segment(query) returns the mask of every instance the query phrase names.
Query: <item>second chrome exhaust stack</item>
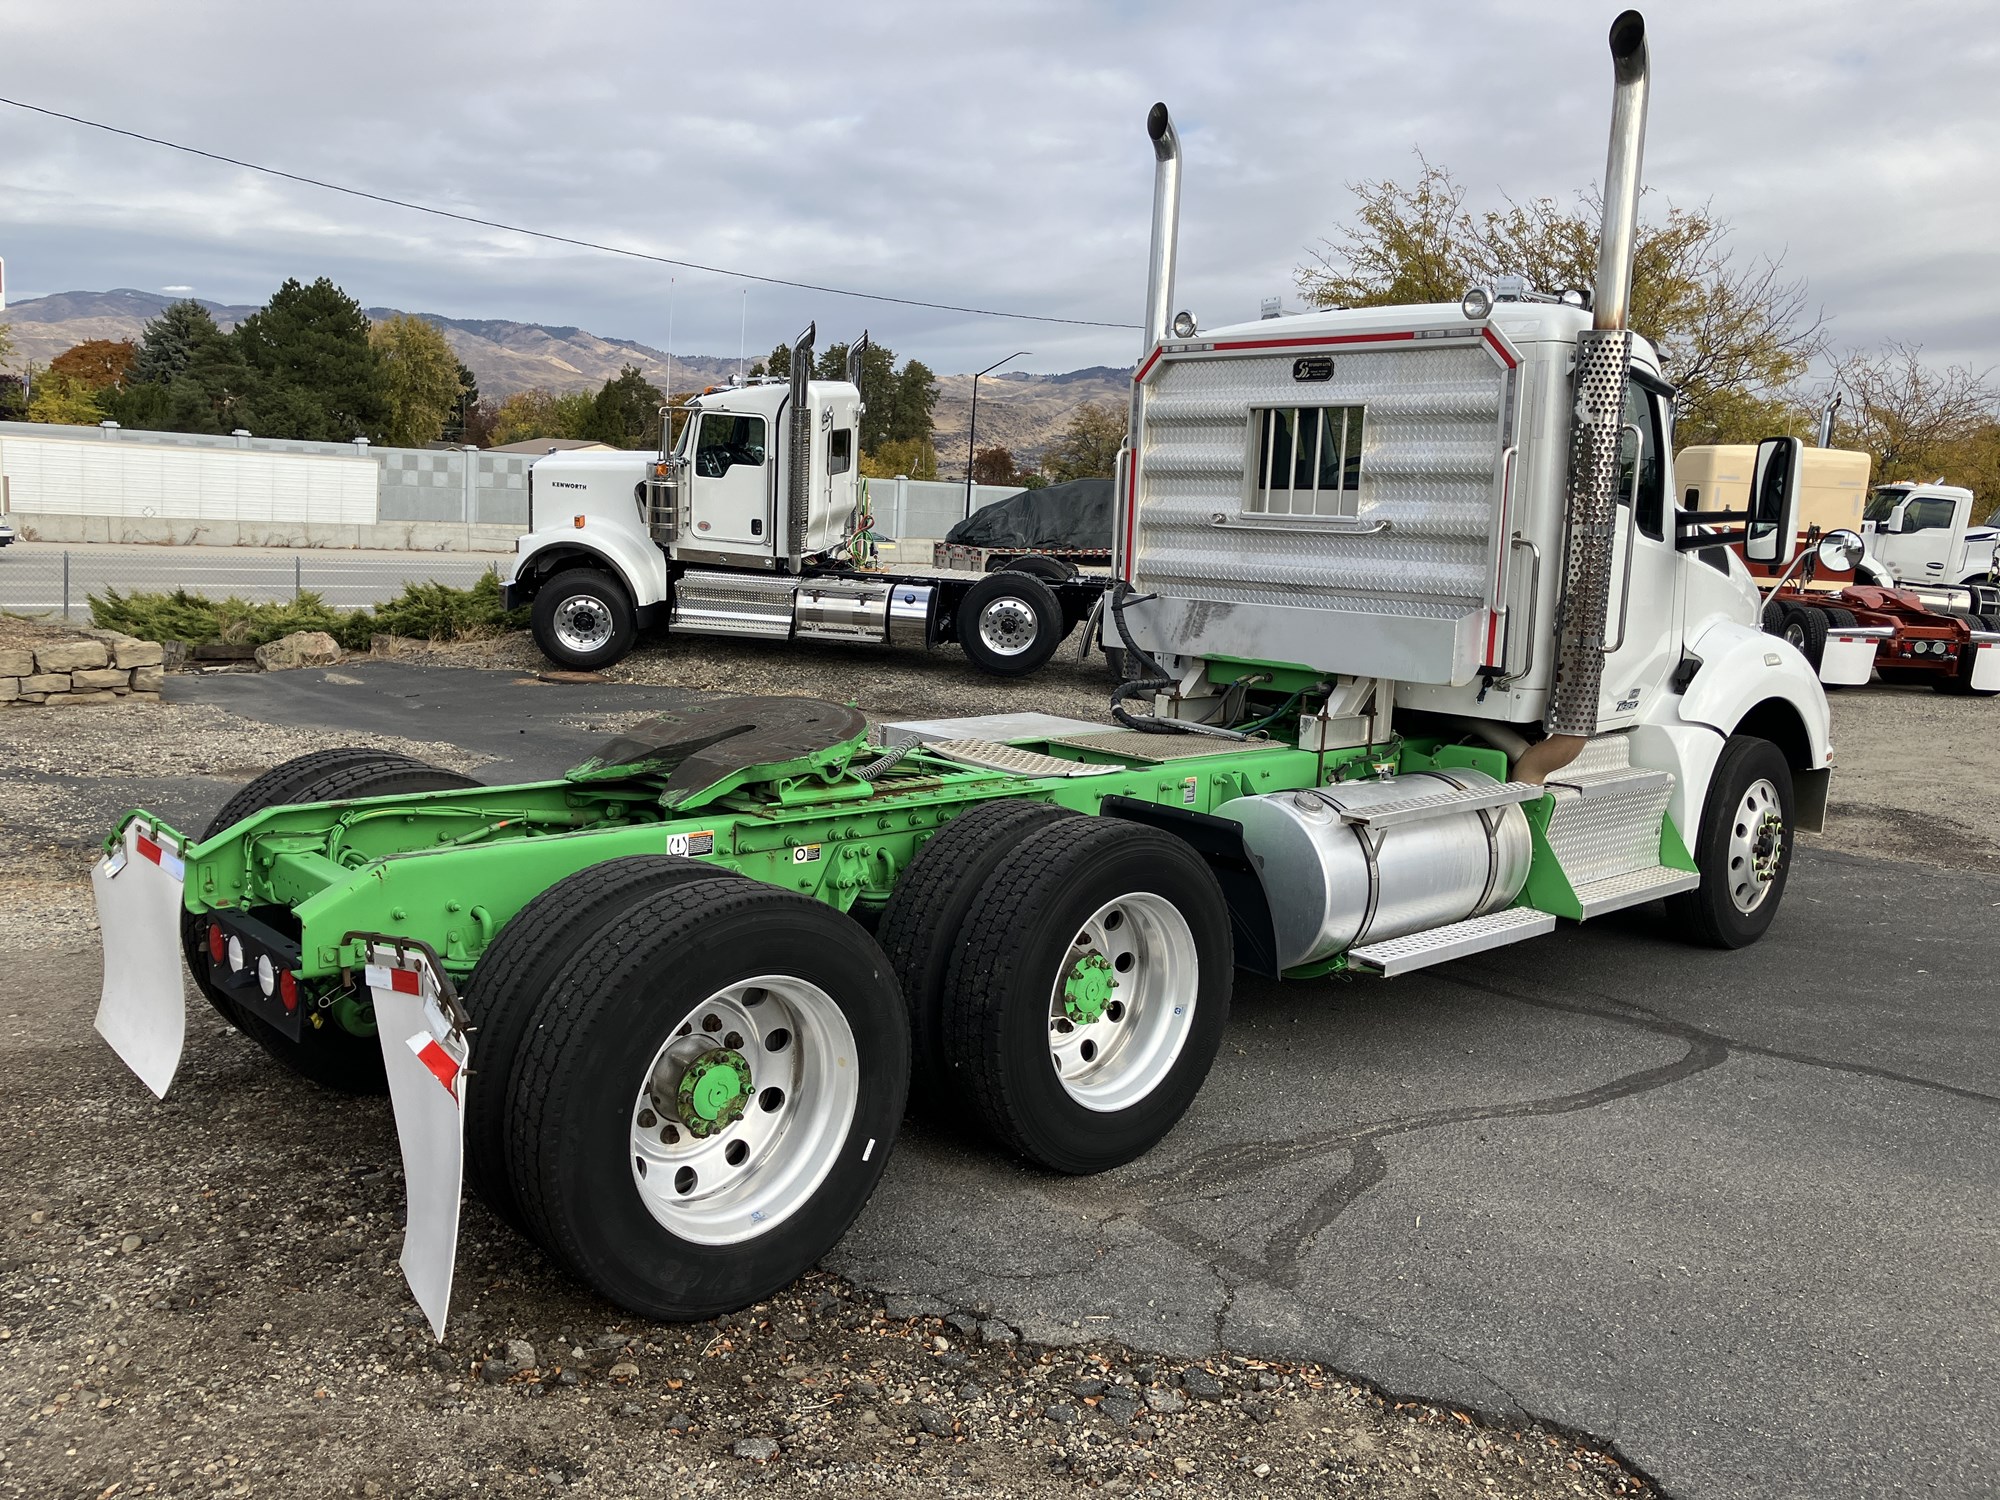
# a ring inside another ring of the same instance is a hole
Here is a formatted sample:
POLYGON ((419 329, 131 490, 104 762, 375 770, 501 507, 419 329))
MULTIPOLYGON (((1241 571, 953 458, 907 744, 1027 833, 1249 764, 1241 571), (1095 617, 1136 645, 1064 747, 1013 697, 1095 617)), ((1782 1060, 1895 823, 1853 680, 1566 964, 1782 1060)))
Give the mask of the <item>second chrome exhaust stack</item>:
POLYGON ((1609 40, 1614 70, 1614 101, 1594 298, 1593 327, 1579 334, 1574 379, 1575 415, 1568 485, 1565 560, 1554 677, 1544 725, 1549 738, 1529 751, 1515 771, 1518 779, 1536 782, 1573 759, 1597 728, 1616 537, 1619 455, 1625 391, 1633 337, 1628 327, 1649 78, 1644 19, 1637 11, 1625 11, 1612 23, 1609 40))

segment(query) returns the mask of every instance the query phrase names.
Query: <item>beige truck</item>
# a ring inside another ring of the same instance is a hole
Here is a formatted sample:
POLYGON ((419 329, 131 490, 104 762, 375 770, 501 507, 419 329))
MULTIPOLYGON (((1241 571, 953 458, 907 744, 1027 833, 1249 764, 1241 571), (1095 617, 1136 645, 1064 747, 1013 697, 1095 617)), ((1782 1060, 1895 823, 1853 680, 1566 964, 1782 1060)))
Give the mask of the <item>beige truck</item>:
MULTIPOLYGON (((1829 448, 1805 448, 1804 455, 1798 521, 1801 530, 1817 527, 1822 534, 1841 528, 1860 532, 1867 499, 1872 459, 1867 452, 1829 448)), ((1745 509, 1758 448, 1751 444, 1693 446, 1677 454, 1673 470, 1683 509, 1691 512, 1745 509)))

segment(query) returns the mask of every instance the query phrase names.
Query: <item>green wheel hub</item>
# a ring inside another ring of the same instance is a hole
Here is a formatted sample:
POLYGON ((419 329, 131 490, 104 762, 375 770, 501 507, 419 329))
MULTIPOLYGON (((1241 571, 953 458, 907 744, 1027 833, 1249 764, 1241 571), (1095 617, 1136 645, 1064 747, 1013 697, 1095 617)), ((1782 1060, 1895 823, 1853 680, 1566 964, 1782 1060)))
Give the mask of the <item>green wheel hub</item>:
POLYGON ((696 1057, 684 1070, 677 1091, 677 1113, 682 1123, 694 1137, 705 1137, 734 1123, 743 1114, 753 1090, 750 1066, 737 1051, 715 1048, 696 1057))
POLYGON ((1111 963, 1103 954, 1093 951, 1076 961, 1064 982, 1063 997, 1064 1010, 1069 1020, 1076 1025, 1087 1025, 1101 1018, 1118 984, 1111 963))

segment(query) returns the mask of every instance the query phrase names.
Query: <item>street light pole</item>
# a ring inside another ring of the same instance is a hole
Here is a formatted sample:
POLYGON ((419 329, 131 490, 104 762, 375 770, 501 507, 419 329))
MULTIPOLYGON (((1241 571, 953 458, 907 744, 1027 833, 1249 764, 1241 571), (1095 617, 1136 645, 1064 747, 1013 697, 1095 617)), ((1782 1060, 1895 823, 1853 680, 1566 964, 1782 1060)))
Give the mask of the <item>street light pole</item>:
POLYGON ((964 516, 969 517, 972 508, 973 488, 973 465, 975 453, 977 400, 977 391, 979 379, 1014 359, 1023 357, 1033 351, 1016 351, 973 375, 968 432, 968 451, 964 516))

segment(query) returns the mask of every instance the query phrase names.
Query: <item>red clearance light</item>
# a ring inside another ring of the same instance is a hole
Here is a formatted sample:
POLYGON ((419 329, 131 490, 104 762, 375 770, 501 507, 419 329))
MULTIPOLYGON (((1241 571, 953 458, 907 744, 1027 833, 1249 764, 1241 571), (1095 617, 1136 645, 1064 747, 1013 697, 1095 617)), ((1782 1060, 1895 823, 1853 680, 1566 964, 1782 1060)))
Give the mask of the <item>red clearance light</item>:
POLYGON ((212 962, 220 964, 223 960, 225 953, 225 936, 220 923, 211 921, 208 925, 207 947, 212 962))
POLYGON ((287 1011, 297 1010, 298 1002, 298 992, 296 976, 290 971, 283 971, 279 978, 279 997, 287 1011))

